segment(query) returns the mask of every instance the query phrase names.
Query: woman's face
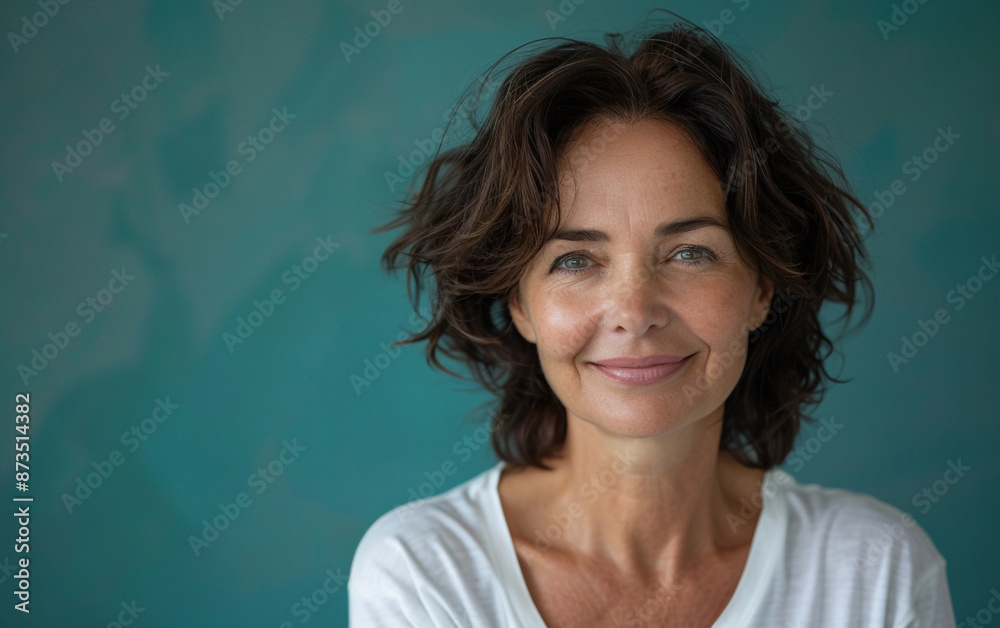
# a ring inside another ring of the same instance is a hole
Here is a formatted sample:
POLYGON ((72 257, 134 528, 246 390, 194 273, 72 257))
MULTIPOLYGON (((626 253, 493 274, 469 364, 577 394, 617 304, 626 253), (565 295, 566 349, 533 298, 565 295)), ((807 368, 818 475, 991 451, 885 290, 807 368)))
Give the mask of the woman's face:
POLYGON ((761 279, 739 259, 727 228, 723 188, 694 144, 677 126, 649 119, 630 126, 617 123, 585 127, 560 157, 560 185, 563 213, 559 231, 532 261, 509 305, 518 333, 537 346, 541 366, 553 391, 571 414, 619 435, 640 437, 661 434, 717 412, 738 382, 745 362, 749 332, 764 320, 774 291, 770 282, 761 279), (599 364, 615 358, 647 358, 657 366, 634 368, 599 364))

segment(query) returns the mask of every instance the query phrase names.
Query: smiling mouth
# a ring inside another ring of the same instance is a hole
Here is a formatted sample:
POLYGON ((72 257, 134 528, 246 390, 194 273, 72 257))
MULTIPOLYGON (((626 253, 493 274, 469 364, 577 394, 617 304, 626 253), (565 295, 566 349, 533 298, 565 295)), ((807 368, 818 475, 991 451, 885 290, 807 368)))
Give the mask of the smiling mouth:
POLYGON ((600 363, 591 363, 602 375, 616 382, 632 385, 645 385, 659 383, 666 380, 682 369, 692 355, 675 362, 667 362, 638 367, 616 366, 610 366, 600 363))

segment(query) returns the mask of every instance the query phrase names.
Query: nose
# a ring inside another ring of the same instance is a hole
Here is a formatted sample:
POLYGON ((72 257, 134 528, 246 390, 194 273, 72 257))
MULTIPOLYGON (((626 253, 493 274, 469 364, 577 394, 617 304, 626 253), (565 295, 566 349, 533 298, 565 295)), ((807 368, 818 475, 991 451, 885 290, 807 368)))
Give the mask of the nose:
POLYGON ((612 270, 610 281, 610 288, 607 292, 607 313, 606 320, 608 328, 615 333, 626 333, 640 337, 651 329, 665 327, 670 321, 671 316, 666 298, 668 288, 659 276, 641 256, 635 255, 622 258, 612 270))

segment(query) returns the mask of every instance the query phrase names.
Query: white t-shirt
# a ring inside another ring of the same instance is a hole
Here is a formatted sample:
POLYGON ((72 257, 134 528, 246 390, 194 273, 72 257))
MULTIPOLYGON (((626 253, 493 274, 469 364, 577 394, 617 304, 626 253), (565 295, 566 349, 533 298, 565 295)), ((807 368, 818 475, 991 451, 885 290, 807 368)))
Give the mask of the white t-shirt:
MULTIPOLYGON (((776 467, 765 472, 762 487, 763 504, 746 563, 733 596, 713 626, 717 628, 759 627, 776 628, 955 628, 955 618, 946 577, 946 562, 923 529, 899 510, 872 497, 850 491, 798 484, 790 474, 776 467)), ((364 535, 353 558, 348 584, 350 625, 354 628, 452 627, 471 628, 497 627, 546 628, 527 588, 501 506, 497 487, 503 461, 477 476, 441 494, 396 507, 376 520, 364 535)), ((637 609, 634 617, 622 617, 623 625, 638 625, 642 614, 656 612, 659 601, 651 598, 649 606, 637 609)))

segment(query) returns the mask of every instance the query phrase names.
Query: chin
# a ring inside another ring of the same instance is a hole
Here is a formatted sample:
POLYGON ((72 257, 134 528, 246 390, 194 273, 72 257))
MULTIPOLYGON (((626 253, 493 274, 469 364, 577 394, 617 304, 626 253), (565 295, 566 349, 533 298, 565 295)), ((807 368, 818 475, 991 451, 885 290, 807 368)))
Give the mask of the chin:
POLYGON ((573 413, 581 419, 615 435, 634 438, 655 437, 669 432, 679 427, 687 422, 688 417, 679 413, 677 404, 664 404, 661 400, 637 399, 631 402, 618 401, 611 405, 602 404, 580 414, 573 413))

